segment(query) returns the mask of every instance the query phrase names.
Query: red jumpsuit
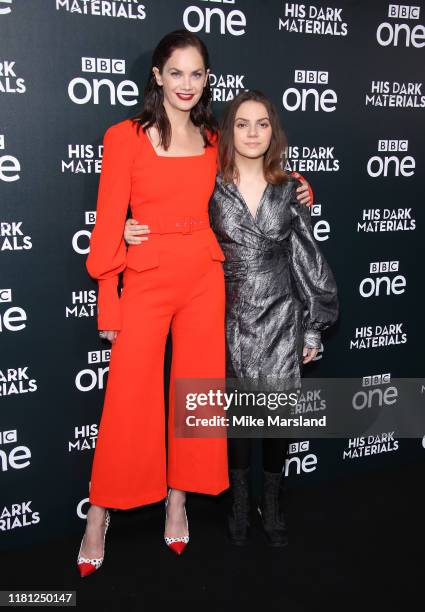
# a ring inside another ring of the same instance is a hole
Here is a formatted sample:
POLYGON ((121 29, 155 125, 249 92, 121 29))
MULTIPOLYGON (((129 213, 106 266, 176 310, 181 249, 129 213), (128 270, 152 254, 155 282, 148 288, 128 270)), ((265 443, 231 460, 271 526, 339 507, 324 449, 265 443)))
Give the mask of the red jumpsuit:
POLYGON ((87 268, 91 276, 98 279, 98 329, 120 331, 112 347, 109 374, 92 469, 89 501, 99 506, 126 509, 159 501, 166 496, 167 487, 209 494, 217 494, 228 487, 227 438, 176 438, 173 431, 173 390, 175 378, 225 378, 225 299, 222 263, 224 255, 209 224, 208 203, 215 185, 217 146, 206 147, 203 155, 183 157, 158 156, 148 137, 128 119, 109 128, 105 133, 102 169, 99 185, 96 223, 91 237, 87 268), (171 325, 173 351, 171 371, 168 431, 168 466, 166 459, 163 373, 165 342, 171 325), (148 240, 126 249, 123 233, 129 202, 133 217, 150 226, 148 240), (124 271, 121 296, 117 293, 118 275, 124 271))

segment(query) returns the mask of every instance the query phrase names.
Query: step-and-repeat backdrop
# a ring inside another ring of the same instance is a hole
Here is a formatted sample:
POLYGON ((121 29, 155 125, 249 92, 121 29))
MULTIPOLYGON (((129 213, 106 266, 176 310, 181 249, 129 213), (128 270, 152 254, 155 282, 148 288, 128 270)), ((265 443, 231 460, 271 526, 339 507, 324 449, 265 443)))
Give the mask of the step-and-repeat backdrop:
MULTIPOLYGON (((300 3, 273 0, 0 0, 0 468, 0 547, 8 549, 81 529, 88 506, 89 476, 108 371, 109 349, 98 337, 96 326, 96 283, 87 275, 85 264, 95 212, 104 133, 108 126, 137 113, 154 46, 166 32, 183 27, 199 35, 208 45, 212 62, 211 84, 217 117, 238 91, 261 88, 277 105, 290 143, 288 168, 305 174, 315 191, 315 204, 311 212, 316 238, 333 268, 340 289, 341 314, 338 324, 325 335, 318 359, 306 368, 306 375, 318 377, 358 377, 361 399, 356 406, 359 416, 370 408, 369 395, 376 384, 389 383, 393 377, 422 377, 424 360, 423 220, 425 91, 424 86, 425 6, 350 0, 300 3)), ((422 460, 424 431, 415 439, 399 439, 389 430, 377 436, 336 439, 294 440, 284 466, 289 487, 422 460)), ((327 407, 318 393, 304 401, 302 412, 317 416, 327 407)))

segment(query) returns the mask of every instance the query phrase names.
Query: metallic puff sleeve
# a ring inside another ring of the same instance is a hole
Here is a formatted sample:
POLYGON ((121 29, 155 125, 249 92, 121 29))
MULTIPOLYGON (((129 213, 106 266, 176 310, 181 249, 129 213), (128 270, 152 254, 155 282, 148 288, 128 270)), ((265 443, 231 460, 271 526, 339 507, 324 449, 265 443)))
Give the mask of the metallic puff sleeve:
POLYGON ((290 270, 301 299, 305 306, 304 329, 304 345, 310 348, 321 348, 321 332, 334 323, 338 317, 339 305, 336 282, 333 274, 314 237, 310 209, 305 205, 297 202, 295 190, 298 185, 294 185, 290 204, 291 216, 291 229, 288 242, 288 251, 290 270))
POLYGON ((127 125, 121 123, 112 126, 106 131, 103 140, 103 153, 101 173, 99 183, 96 213, 96 222, 90 239, 90 252, 86 261, 86 267, 90 275, 98 280, 98 330, 121 330, 121 313, 119 297, 117 288, 119 276, 126 266, 126 247, 123 237, 123 231, 131 193, 131 171, 133 156, 133 148, 130 131, 127 125))

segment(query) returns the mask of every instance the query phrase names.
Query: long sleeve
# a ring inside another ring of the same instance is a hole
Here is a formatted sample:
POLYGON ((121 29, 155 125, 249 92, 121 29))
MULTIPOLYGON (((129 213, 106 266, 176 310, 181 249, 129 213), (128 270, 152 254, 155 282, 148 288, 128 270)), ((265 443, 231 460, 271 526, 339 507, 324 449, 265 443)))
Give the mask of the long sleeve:
POLYGON ((326 329, 337 320, 339 311, 339 303, 335 278, 314 237, 311 219, 310 208, 297 202, 295 190, 298 184, 295 184, 290 204, 291 210, 291 232, 289 236, 288 252, 291 272, 302 300, 305 304, 306 312, 304 323, 304 342, 306 347, 319 348, 321 343, 321 332, 326 329))
POLYGON ((108 128, 103 139, 103 151, 102 166, 99 183, 96 212, 96 222, 90 239, 90 252, 86 261, 86 267, 91 277, 98 279, 98 329, 109 330, 121 330, 121 312, 118 291, 118 283, 119 275, 126 266, 126 246, 123 237, 124 226, 130 199, 131 187, 131 170, 133 158, 133 146, 131 136, 130 127, 121 122, 108 128))

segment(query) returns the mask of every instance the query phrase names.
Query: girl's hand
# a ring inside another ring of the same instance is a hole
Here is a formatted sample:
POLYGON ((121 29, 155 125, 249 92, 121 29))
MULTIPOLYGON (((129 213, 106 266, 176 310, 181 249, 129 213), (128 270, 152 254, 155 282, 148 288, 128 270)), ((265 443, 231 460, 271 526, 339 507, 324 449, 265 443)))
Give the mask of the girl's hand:
POLYGON ((309 186, 307 182, 304 183, 299 187, 296 190, 297 195, 297 199, 299 203, 304 204, 310 207, 312 203, 310 195, 309 186))
POLYGON ((134 219, 130 218, 126 222, 124 230, 124 239, 127 244, 134 245, 140 244, 144 241, 148 240, 148 237, 143 237, 143 235, 150 233, 149 226, 145 225, 139 225, 138 221, 134 219))
POLYGON ((295 172, 290 173, 299 180, 303 184, 296 189, 297 197, 297 201, 302 204, 304 204, 308 206, 312 206, 313 202, 313 193, 309 184, 305 178, 299 172, 293 171, 295 172))
POLYGON ((303 355, 304 359, 303 360, 303 364, 305 364, 311 361, 315 358, 318 353, 318 349, 316 348, 310 348, 304 347, 303 351, 303 355))
POLYGON ((103 330, 99 332, 99 336, 103 339, 105 339, 112 343, 114 343, 116 340, 118 333, 118 331, 103 330))

